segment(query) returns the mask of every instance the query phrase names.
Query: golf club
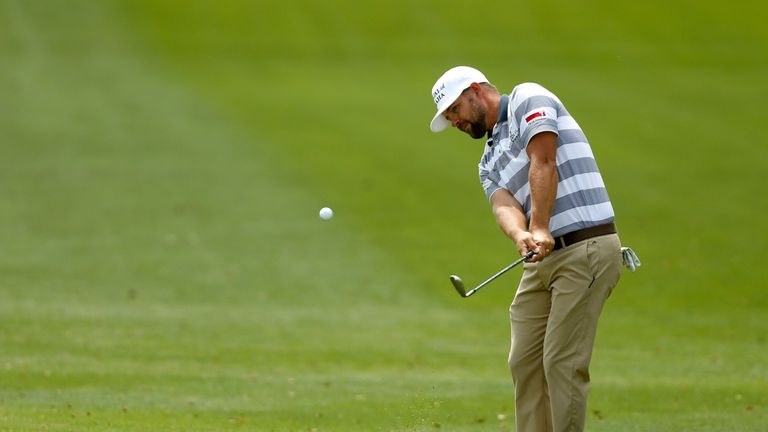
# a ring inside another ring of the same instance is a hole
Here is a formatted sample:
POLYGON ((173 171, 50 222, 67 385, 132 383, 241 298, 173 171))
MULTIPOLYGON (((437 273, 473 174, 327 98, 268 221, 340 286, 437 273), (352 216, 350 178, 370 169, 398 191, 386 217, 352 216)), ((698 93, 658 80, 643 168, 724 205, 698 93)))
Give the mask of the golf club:
POLYGON ((531 258, 536 253, 533 251, 529 251, 526 255, 522 257, 498 272, 482 283, 468 292, 466 291, 461 278, 456 275, 451 275, 450 278, 451 282, 458 293, 463 297, 468 297, 475 293, 478 290, 501 275, 514 267, 524 261, 531 258))

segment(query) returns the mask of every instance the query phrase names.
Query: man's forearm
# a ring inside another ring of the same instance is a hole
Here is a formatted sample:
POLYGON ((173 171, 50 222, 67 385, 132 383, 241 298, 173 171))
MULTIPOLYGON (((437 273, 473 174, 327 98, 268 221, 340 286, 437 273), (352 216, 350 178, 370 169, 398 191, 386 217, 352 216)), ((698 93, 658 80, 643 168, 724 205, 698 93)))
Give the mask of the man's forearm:
POLYGON ((530 230, 547 229, 549 225, 549 221, 556 195, 557 189, 558 178, 555 161, 551 160, 540 160, 531 162, 529 174, 529 179, 531 190, 531 209, 530 230))
POLYGON ((531 189, 531 215, 529 229, 533 231, 540 230, 547 231, 557 191, 558 179, 556 164, 557 135, 551 132, 544 132, 534 136, 528 146, 528 154, 530 159, 529 176, 529 181, 531 189))
POLYGON ((510 205, 504 205, 493 208, 496 219, 498 225, 504 234, 511 239, 515 241, 515 235, 523 231, 527 231, 527 222, 524 214, 521 209, 518 209, 510 205))
POLYGON ((519 253, 524 255, 537 247, 530 232, 528 232, 526 216, 521 205, 507 189, 500 189, 495 192, 491 198, 495 217, 500 228, 504 234, 514 242, 519 253))

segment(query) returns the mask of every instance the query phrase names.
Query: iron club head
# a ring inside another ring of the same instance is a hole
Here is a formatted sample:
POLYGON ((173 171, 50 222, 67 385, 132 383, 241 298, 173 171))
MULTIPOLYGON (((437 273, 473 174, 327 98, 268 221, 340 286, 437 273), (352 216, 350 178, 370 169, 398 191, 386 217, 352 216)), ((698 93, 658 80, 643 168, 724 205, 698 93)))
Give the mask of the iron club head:
POLYGON ((450 280, 452 284, 456 290, 462 297, 466 297, 466 291, 464 285, 462 281, 459 277, 455 275, 451 275, 450 280))

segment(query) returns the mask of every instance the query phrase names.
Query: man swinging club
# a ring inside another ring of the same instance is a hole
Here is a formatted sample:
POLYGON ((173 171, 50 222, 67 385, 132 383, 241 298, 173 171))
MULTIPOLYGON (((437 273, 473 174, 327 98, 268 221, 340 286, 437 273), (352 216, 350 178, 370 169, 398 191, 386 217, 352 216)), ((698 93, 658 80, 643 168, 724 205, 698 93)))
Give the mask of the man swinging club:
POLYGON ((476 139, 486 138, 479 166, 480 180, 500 228, 514 243, 521 256, 535 252, 524 264, 523 274, 510 309, 512 336, 509 364, 515 385, 516 423, 518 432, 583 431, 589 382, 589 367, 599 317, 605 301, 619 280, 622 261, 622 249, 614 222, 614 212, 587 138, 558 97, 538 84, 524 83, 515 87, 509 95, 500 93, 479 70, 460 65, 445 72, 433 86, 432 95, 438 110, 430 125, 432 131, 438 132, 452 126, 476 139))

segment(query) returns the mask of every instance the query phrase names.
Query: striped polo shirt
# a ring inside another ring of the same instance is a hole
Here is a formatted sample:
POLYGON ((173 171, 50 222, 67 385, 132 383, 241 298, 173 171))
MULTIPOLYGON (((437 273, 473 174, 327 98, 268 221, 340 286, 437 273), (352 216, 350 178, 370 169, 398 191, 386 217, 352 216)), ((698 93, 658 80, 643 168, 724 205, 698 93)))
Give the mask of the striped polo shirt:
POLYGON ((489 200, 496 191, 502 188, 506 189, 520 202, 529 221, 531 214, 531 199, 529 177, 530 160, 526 148, 532 137, 539 133, 547 131, 557 134, 556 162, 558 177, 557 193, 549 223, 550 232, 556 237, 581 229, 614 221, 614 212, 587 138, 575 120, 556 96, 536 83, 524 83, 515 87, 511 95, 502 97, 498 120, 488 140, 479 164, 480 181, 489 200))

